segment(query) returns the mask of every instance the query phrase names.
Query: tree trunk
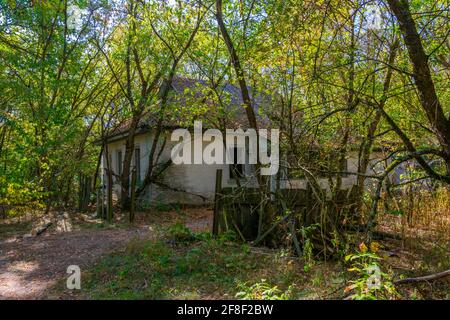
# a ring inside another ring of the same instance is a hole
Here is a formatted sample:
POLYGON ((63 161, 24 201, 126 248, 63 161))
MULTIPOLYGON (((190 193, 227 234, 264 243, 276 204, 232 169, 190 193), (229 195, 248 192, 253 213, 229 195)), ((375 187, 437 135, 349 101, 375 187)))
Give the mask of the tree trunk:
MULTIPOLYGON (((361 147, 360 160, 358 166, 358 172, 362 174, 357 176, 357 193, 356 195, 358 204, 358 208, 361 209, 362 201, 362 197, 364 192, 365 176, 370 160, 370 155, 372 151, 372 147, 375 139, 375 133, 378 127, 382 114, 379 108, 376 111, 375 117, 370 124, 367 130, 367 134, 365 139, 361 147)), ((384 82, 383 87, 383 95, 380 101, 380 107, 384 108, 386 102, 392 76, 392 68, 388 68, 384 82)), ((397 53, 399 42, 397 38, 395 38, 390 51, 388 61, 389 65, 393 64, 397 53)))
POLYGON ((257 123, 255 114, 252 105, 250 96, 246 82, 243 70, 238 56, 228 32, 224 23, 222 9, 222 0, 216 0, 216 10, 217 8, 216 16, 220 31, 227 47, 236 75, 241 91, 247 117, 249 123, 249 127, 257 130, 257 123))
POLYGON ((109 149, 107 143, 105 143, 105 148, 104 146, 106 160, 107 174, 107 220, 108 222, 112 222, 113 216, 113 211, 112 190, 113 184, 112 171, 111 164, 109 160, 109 149))
POLYGON ((436 135, 443 152, 448 174, 450 174, 450 120, 446 118, 442 107, 436 93, 434 84, 428 63, 428 57, 425 52, 419 35, 417 31, 416 26, 411 14, 407 0, 388 0, 389 7, 397 19, 403 36, 414 71, 414 79, 418 90, 420 102, 436 135))
POLYGON ((130 183, 130 177, 131 165, 134 148, 135 134, 141 117, 141 113, 139 112, 132 116, 133 117, 128 131, 128 135, 126 141, 126 145, 124 158, 122 166, 122 173, 120 178, 121 182, 121 208, 125 210, 129 209, 130 203, 129 195, 130 183))
POLYGON ((136 191, 137 173, 136 169, 135 167, 132 171, 131 187, 130 206, 129 218, 129 222, 132 223, 134 222, 135 214, 135 193, 136 195, 135 189, 136 191))
MULTIPOLYGON (((255 166, 255 175, 257 180, 260 193, 262 198, 270 199, 270 193, 267 189, 267 182, 271 179, 266 179, 259 171, 261 166, 259 154, 260 146, 260 141, 258 131, 258 126, 255 113, 253 108, 249 91, 239 57, 228 32, 223 19, 222 0, 216 0, 216 19, 221 33, 228 50, 235 73, 238 81, 242 96, 249 127, 255 130, 257 138, 256 148, 257 162, 255 166)), ((275 213, 275 209, 269 201, 264 208, 259 211, 259 214, 262 215, 264 210, 266 211, 265 218, 264 218, 269 224, 273 221, 275 213)))

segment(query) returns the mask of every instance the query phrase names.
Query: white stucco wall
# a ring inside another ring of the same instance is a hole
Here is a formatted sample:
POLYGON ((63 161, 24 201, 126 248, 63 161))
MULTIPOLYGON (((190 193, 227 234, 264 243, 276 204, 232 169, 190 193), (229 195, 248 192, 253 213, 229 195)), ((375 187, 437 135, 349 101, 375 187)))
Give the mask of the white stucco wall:
MULTIPOLYGON (((164 203, 203 204, 210 203, 214 200, 215 187, 216 169, 223 169, 222 187, 229 187, 236 186, 235 180, 230 177, 230 166, 226 164, 220 165, 192 164, 185 164, 177 165, 173 164, 164 171, 161 180, 162 184, 171 188, 155 184, 148 186, 145 194, 140 198, 141 204, 154 205, 160 202, 164 203)), ((151 133, 138 134, 135 139, 135 148, 140 148, 140 178, 143 180, 147 171, 149 158, 153 137, 151 133)), ((118 168, 117 157, 118 150, 122 152, 122 160, 125 154, 125 139, 112 142, 108 145, 109 152, 112 156, 112 167, 116 173, 118 168)), ((281 181, 280 188, 305 189, 307 183, 306 179, 290 179, 281 181)), ((166 132, 163 136, 167 139, 164 150, 161 155, 160 164, 170 159, 172 147, 178 142, 170 142, 170 132, 166 132)), ((347 160, 347 171, 356 173, 358 164, 358 156, 356 152, 352 152, 347 160)), ((356 183, 357 175, 348 175, 342 178, 342 188, 347 189, 356 183)), ((329 182, 328 178, 319 178, 318 180, 321 187, 329 191, 329 182)), ((372 163, 384 157, 384 156, 375 152, 372 156, 372 163)), ((242 179, 241 184, 254 186, 254 180, 248 180, 242 179)), ((114 189, 115 197, 118 198, 120 189, 119 185, 115 182, 114 189)), ((251 165, 245 164, 245 173, 251 172, 251 165)), ((365 179, 368 186, 372 184, 371 179, 365 179)), ((106 169, 105 155, 103 156, 103 165, 106 169)), ((373 170, 369 169, 366 174, 374 174, 373 170)), ((162 144, 164 138, 161 137, 159 143, 162 144)), ((131 164, 134 166, 134 157, 131 164)), ((204 143, 204 147, 209 143, 204 143)))
MULTIPOLYGON (((370 158, 370 162, 368 168, 366 172, 367 175, 375 175, 381 172, 386 165, 386 161, 379 161, 383 159, 388 155, 380 152, 373 152, 370 158), (375 171, 371 168, 375 167, 375 171)), ((301 189, 305 189, 307 185, 307 179, 282 179, 280 185, 281 188, 301 189)), ((347 172, 358 172, 358 152, 349 152, 347 160, 347 172)), ((349 189, 357 183, 357 175, 351 174, 342 177, 342 189, 349 189)), ((322 178, 317 178, 319 185, 328 192, 330 192, 329 178, 324 177, 322 178)), ((365 183, 366 187, 370 187, 374 185, 376 181, 370 178, 366 178, 365 183)), ((332 178, 335 183, 336 178, 332 178)))
MULTIPOLYGON (((236 184, 229 177, 229 166, 225 164, 224 165, 186 164, 176 165, 173 164, 165 170, 162 176, 162 184, 170 186, 170 188, 155 184, 148 186, 147 190, 141 201, 153 204, 159 201, 173 203, 178 202, 188 204, 202 204, 209 203, 214 200, 216 169, 223 169, 223 187, 231 186, 236 184)), ((140 148, 140 162, 141 166, 140 175, 141 179, 143 180, 148 169, 151 146, 154 138, 151 133, 137 135, 135 139, 135 148, 140 148)), ((122 160, 125 154, 125 139, 108 143, 108 151, 111 156, 111 164, 114 171, 117 175, 118 163, 117 152, 122 151, 122 160)), ((160 164, 170 159, 172 147, 178 142, 171 142, 169 133, 165 134, 166 144, 160 158, 160 164)), ((114 183, 114 196, 117 200, 120 194, 120 187, 118 183, 114 183)), ((106 154, 103 155, 103 165, 106 169, 106 154)), ((163 143, 163 136, 159 141, 160 145, 163 143)), ((134 156, 133 154, 132 166, 134 166, 134 156)))

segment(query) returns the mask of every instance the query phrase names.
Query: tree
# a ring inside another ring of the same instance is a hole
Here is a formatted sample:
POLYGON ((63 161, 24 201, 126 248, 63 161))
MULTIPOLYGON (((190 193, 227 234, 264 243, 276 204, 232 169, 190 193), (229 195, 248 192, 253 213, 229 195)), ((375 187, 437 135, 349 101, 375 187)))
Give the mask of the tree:
MULTIPOLYGON (((450 118, 447 118, 436 92, 433 80, 431 76, 430 69, 428 62, 429 58, 424 49, 414 21, 411 14, 407 0, 388 0, 389 7, 397 18, 414 71, 414 81, 419 93, 419 100, 424 111, 442 149, 441 155, 446 162, 447 171, 447 175, 450 176, 450 118)), ((431 173, 431 171, 423 161, 419 160, 420 164, 431 173)), ((409 143, 405 143, 410 152, 415 152, 414 148, 411 147, 409 143)), ((449 177, 442 177, 445 181, 450 182, 449 177)))

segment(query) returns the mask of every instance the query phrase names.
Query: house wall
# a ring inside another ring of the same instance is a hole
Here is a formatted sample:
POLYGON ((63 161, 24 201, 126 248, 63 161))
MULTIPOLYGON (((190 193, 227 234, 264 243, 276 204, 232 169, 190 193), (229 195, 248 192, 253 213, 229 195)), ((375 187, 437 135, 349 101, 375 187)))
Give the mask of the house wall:
MULTIPOLYGON (((171 164, 164 172, 161 178, 161 184, 152 184, 147 187, 146 191, 140 198, 141 205, 154 205, 158 203, 179 203, 197 205, 210 203, 214 200, 216 169, 223 169, 222 188, 237 186, 236 181, 231 178, 229 165, 184 164, 176 165, 171 164)), ((142 181, 148 169, 148 163, 153 137, 152 133, 138 134, 135 139, 135 148, 140 148, 140 177, 142 181)), ((109 153, 111 157, 113 170, 117 175, 118 163, 117 152, 122 151, 122 160, 125 154, 125 139, 108 143, 109 153)), ((170 159, 173 146, 178 143, 170 141, 170 133, 166 131, 159 141, 160 146, 166 138, 166 144, 160 158, 160 164, 170 159)), ((307 184, 306 179, 281 179, 280 188, 305 189, 307 184)), ((357 152, 351 152, 347 161, 347 171, 356 173, 358 165, 358 156, 357 152)), ((356 184, 357 175, 348 175, 342 178, 342 188, 347 189, 356 184)), ((318 181, 323 189, 330 190, 328 178, 319 178, 318 181)), ((120 195, 120 186, 114 178, 114 196, 117 200, 120 195)), ((255 186, 254 179, 241 179, 241 185, 255 186)), ((385 157, 379 153, 372 153, 372 164, 385 157)), ((245 172, 249 173, 253 170, 251 165, 245 164, 245 172)), ((366 184, 368 188, 374 183, 373 179, 366 179, 366 184)), ((367 174, 374 174, 370 164, 367 174)), ((103 167, 106 168, 106 154, 103 158, 103 167)), ((134 167, 134 155, 131 163, 134 167)), ((103 181, 108 181, 105 176, 103 181)))
MULTIPOLYGON (((122 155, 122 162, 125 156, 125 138, 120 140, 114 141, 108 144, 108 153, 110 157, 111 166, 114 174, 113 177, 114 184, 113 187, 113 195, 115 199, 118 199, 120 194, 120 186, 118 183, 118 177, 114 175, 118 175, 118 152, 121 151, 122 155)), ((143 179, 146 171, 148 167, 147 159, 148 159, 150 140, 146 135, 142 134, 135 137, 135 149, 138 148, 140 149, 140 169, 139 176, 143 179)), ((107 168, 106 153, 104 153, 102 160, 102 166, 105 170, 107 168)), ((132 168, 134 168, 135 159, 134 158, 135 154, 133 152, 132 164, 132 168)), ((107 180, 106 173, 104 172, 103 180, 105 184, 107 180)))
MULTIPOLYGON (((161 184, 152 184, 148 186, 145 193, 141 196, 140 200, 143 205, 150 204, 154 204, 159 202, 166 203, 180 203, 196 205, 210 203, 214 200, 216 170, 221 168, 223 172, 222 187, 229 187, 236 186, 236 182, 230 177, 230 172, 229 165, 182 164, 180 165, 172 165, 165 170, 161 178, 161 184)), ((143 180, 148 169, 150 151, 154 137, 152 133, 146 133, 135 136, 135 148, 140 148, 140 177, 143 180)), ((108 143, 108 149, 114 173, 118 174, 118 152, 122 151, 122 160, 125 154, 125 139, 108 143)), ((170 133, 166 133, 158 140, 161 147, 165 137, 166 141, 165 147, 160 157, 159 163, 163 163, 170 159, 172 148, 178 143, 170 141, 170 133)), ((117 179, 114 179, 113 193, 116 200, 120 197, 120 186, 117 179)), ((106 168, 106 154, 103 155, 103 167, 106 168)), ((247 164, 245 167, 245 171, 250 173, 251 167, 247 164)), ((134 166, 134 154, 131 165, 134 166)), ((193 153, 193 139, 192 144, 192 155, 193 153)), ((104 181, 107 181, 106 176, 104 176, 104 181)))
MULTIPOLYGON (((384 153, 378 152, 373 152, 371 155, 370 160, 366 174, 369 175, 375 175, 380 173, 390 161, 381 161, 387 157, 384 153)), ((281 188, 292 189, 305 189, 308 181, 304 178, 300 179, 294 179, 282 179, 280 185, 281 188)), ((358 172, 358 152, 349 152, 347 160, 347 172, 358 172)), ((342 177, 342 189, 348 189, 357 184, 357 175, 351 174, 342 177)), ((317 180, 322 189, 327 190, 327 192, 331 193, 330 187, 329 178, 323 177, 321 178, 317 178, 317 180)), ((365 182, 366 188, 370 189, 375 186, 376 181, 374 179, 366 178, 365 182)), ((393 174, 389 176, 391 180, 395 180, 397 175, 393 174)), ((335 183, 336 178, 332 178, 335 183)))

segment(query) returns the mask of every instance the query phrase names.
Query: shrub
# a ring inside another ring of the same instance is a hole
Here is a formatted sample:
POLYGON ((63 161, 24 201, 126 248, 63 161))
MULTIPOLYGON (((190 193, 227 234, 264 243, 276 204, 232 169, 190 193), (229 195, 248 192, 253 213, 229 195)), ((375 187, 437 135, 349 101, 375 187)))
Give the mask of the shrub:
POLYGON ((177 242, 189 242, 195 240, 196 238, 193 232, 183 224, 179 223, 176 223, 169 228, 169 233, 173 240, 177 242))
POLYGON ((350 285, 345 288, 344 293, 353 292, 350 298, 356 300, 364 300, 391 299, 397 297, 398 295, 389 275, 381 271, 381 267, 380 263, 381 258, 376 254, 379 249, 379 243, 373 242, 367 247, 365 243, 361 243, 356 253, 347 255, 344 262, 352 264, 348 270, 357 274, 356 280, 350 281, 350 285))
POLYGON ((236 298, 247 300, 286 300, 290 299, 292 295, 292 290, 290 286, 285 292, 280 290, 277 286, 272 286, 263 279, 262 278, 261 282, 248 286, 247 283, 239 283, 238 288, 240 291, 236 294, 236 298))

